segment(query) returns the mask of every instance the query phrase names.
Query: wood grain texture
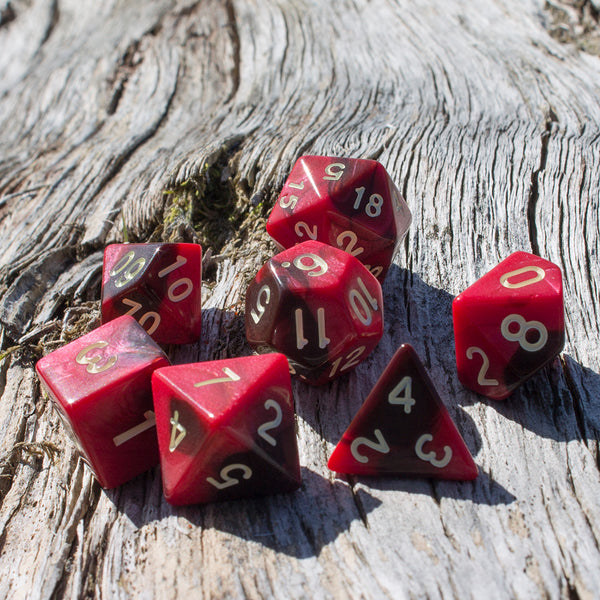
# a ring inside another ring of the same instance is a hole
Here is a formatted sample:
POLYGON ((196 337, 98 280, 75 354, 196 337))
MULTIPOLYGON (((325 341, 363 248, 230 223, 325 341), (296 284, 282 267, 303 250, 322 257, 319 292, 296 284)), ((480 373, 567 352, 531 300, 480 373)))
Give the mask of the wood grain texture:
POLYGON ((600 482, 598 444, 600 429, 599 286, 600 78, 598 2, 493 0, 467 1, 343 0, 327 3, 310 0, 141 1, 15 0, 0 2, 0 353, 0 597, 5 598, 594 598, 600 588, 600 482), (303 485, 299 492, 262 499, 174 509, 164 502, 158 468, 111 492, 99 488, 40 391, 33 368, 37 358, 98 324, 102 248, 123 238, 124 223, 130 240, 199 240, 205 251, 203 338, 197 345, 168 349, 173 362, 185 362, 249 354, 242 327, 245 285, 275 249, 264 232, 265 219, 295 159, 304 152, 381 160, 401 189, 413 213, 413 223, 384 285, 386 329, 378 349, 350 375, 318 389, 294 382, 303 485), (487 401, 463 388, 457 379, 450 308, 452 298, 516 249, 532 251, 558 264, 564 272, 567 342, 563 354, 503 403, 487 401), (384 478, 338 478, 325 467, 329 454, 396 348, 405 341, 414 344, 482 471, 472 483, 384 478))

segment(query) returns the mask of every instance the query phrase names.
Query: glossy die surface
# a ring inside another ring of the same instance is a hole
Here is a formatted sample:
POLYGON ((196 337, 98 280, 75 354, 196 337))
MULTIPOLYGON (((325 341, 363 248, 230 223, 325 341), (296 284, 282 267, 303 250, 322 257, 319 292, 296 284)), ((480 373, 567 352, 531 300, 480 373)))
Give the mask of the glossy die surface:
POLYGON ((297 488, 301 483, 295 427, 295 415, 287 361, 282 354, 270 354, 168 367, 154 373, 153 384, 164 493, 167 500, 174 505, 202 503, 290 491, 297 488))
POLYGON ((268 219, 267 231, 284 249, 310 239, 320 241, 353 254, 382 282, 392 261, 396 248, 405 235, 411 222, 411 214, 405 201, 382 165, 375 160, 341 158, 318 156, 303 156, 296 162, 268 219))
POLYGON ((105 248, 102 284, 102 317, 104 323, 124 314, 133 316, 158 343, 171 344, 193 343, 199 339, 201 331, 201 270, 202 252, 199 244, 178 244, 158 243, 154 244, 113 244, 105 248))
POLYGON ((346 373, 361 362, 379 342, 383 332, 383 305, 381 285, 356 258, 345 252, 316 241, 309 241, 295 246, 271 258, 260 270, 247 289, 245 321, 247 340, 258 352, 275 350, 287 356, 294 372, 307 382, 320 385, 346 373))
POLYGON ((391 474, 449 479, 470 480, 477 477, 478 471, 471 455, 446 408, 440 398, 415 351, 410 345, 406 344, 399 348, 333 452, 328 463, 330 469, 341 473, 370 475, 391 474))
POLYGON ((124 316, 108 323, 40 359, 36 367, 43 388, 50 397, 82 454, 102 486, 106 488, 115 487, 157 464, 159 459, 152 399, 151 376, 154 370, 169 364, 164 353, 132 317, 124 316))
POLYGON ((518 252, 510 256, 455 298, 453 305, 453 314, 456 356, 459 379, 467 387, 491 399, 504 399, 518 386, 561 352, 565 342, 562 279, 561 270, 554 264, 530 253, 518 252))

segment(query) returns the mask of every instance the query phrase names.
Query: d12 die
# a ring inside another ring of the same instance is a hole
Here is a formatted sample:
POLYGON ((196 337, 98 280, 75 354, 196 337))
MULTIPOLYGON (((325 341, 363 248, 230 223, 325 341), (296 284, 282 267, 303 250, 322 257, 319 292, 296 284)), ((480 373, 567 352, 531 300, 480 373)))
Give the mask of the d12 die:
POLYGON ((197 244, 180 243, 176 244, 159 243, 155 244, 114 244, 107 247, 104 254, 102 294, 102 317, 104 322, 125 314, 133 316, 158 343, 171 344, 191 343, 197 341, 201 332, 201 247, 197 244))
POLYGON ((43 388, 50 397, 86 461, 103 487, 108 488, 115 487, 157 464, 159 459, 152 399, 151 378, 153 370, 170 364, 164 353, 136 321, 131 316, 123 316, 112 321, 49 354, 37 362, 36 367, 43 388))
POLYGON ((342 473, 367 475, 392 474, 450 479, 470 480, 477 477, 478 471, 470 453, 413 348, 406 344, 399 348, 333 452, 328 462, 329 469, 342 473))
POLYGON ((549 261, 525 252, 518 252, 511 255, 455 298, 453 302, 453 314, 456 356, 459 377, 464 386, 492 399, 504 399, 519 385, 555 357, 563 348, 565 339, 562 276, 559 267, 549 261))
POLYGON ((385 278, 397 246, 406 234, 412 218, 407 205, 383 166, 375 160, 338 158, 319 156, 302 156, 295 164, 267 221, 267 231, 284 249, 311 238, 344 250, 357 257, 381 282, 385 278))
POLYGON ((198 503, 291 491, 299 487, 301 481, 295 427, 294 407, 287 361, 282 354, 245 357, 169 367, 155 371, 153 384, 164 493, 168 502, 175 505, 198 503))
POLYGON ((295 246, 273 257, 263 266, 249 286, 246 295, 246 333, 249 343, 259 351, 275 349, 289 357, 294 372, 309 383, 319 385, 347 372, 362 361, 378 343, 383 333, 383 305, 381 285, 356 258, 345 252, 316 241, 309 241, 295 246))

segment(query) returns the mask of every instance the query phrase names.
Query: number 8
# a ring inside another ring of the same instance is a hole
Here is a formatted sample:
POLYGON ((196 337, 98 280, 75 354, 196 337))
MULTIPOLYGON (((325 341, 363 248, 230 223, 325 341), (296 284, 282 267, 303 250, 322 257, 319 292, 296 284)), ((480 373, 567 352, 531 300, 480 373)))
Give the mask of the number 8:
POLYGON ((520 314, 510 314, 502 321, 501 328, 501 332, 504 338, 509 341, 518 341, 521 347, 526 351, 533 352, 540 350, 546 343, 548 339, 548 332, 544 324, 538 321, 526 321, 520 314), (536 330, 539 335, 538 340, 533 343, 528 341, 526 337, 527 333, 531 329, 536 330), (510 331, 510 324, 515 323, 519 324, 519 329, 514 333, 510 331))

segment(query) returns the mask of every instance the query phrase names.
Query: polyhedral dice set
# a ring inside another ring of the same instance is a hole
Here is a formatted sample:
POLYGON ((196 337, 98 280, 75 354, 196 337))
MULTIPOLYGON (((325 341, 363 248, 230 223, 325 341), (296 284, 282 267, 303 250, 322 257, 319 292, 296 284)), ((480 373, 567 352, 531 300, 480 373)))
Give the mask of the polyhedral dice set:
MULTIPOLYGON (((197 244, 112 244, 105 249, 102 283, 102 326, 39 360, 36 366, 44 391, 50 396, 81 454, 103 487, 116 487, 160 462, 165 498, 174 506, 294 491, 301 485, 291 374, 311 385, 323 385, 351 371, 374 350, 383 334, 384 313, 382 285, 396 250, 412 222, 409 208, 383 166, 374 160, 305 156, 297 160, 267 221, 267 230, 281 250, 260 269, 246 290, 245 336, 257 355, 172 366, 160 344, 197 343, 201 333, 201 247, 197 244)), ((555 264, 526 252, 516 252, 456 297, 452 305, 458 377, 464 386, 491 399, 502 400, 561 352, 565 337, 561 271, 555 264)), ((330 456, 327 467, 338 473, 362 475, 393 475, 469 480, 478 476, 477 466, 413 347, 405 343, 397 350, 330 456)))

